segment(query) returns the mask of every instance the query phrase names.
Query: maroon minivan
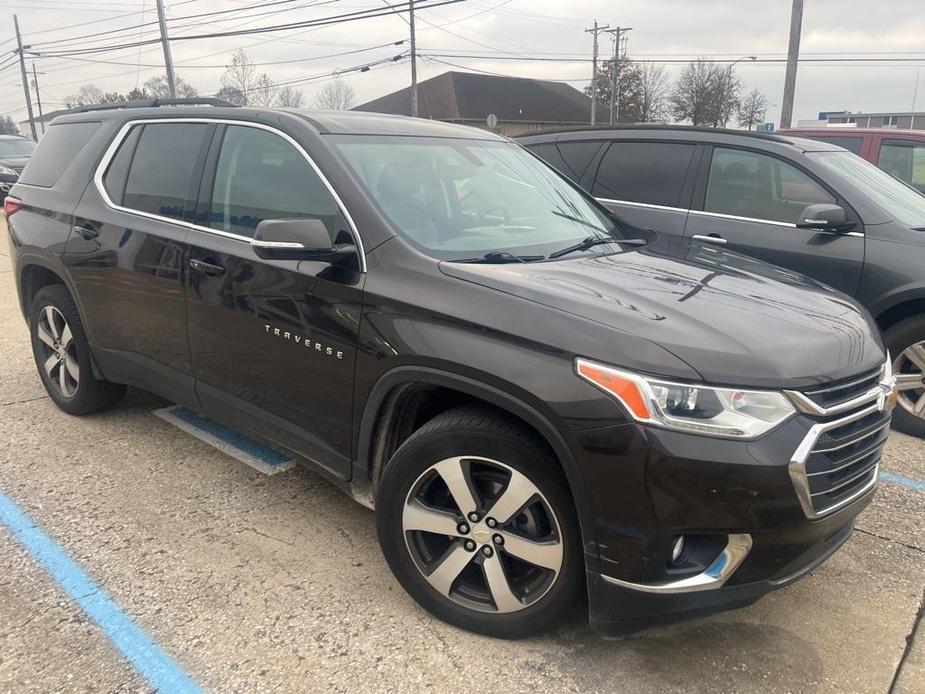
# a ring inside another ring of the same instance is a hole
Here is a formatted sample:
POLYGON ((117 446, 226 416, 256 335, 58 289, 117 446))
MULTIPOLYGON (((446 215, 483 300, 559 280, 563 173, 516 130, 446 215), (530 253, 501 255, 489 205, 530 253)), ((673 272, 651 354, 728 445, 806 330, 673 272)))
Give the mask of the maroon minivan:
POLYGON ((795 128, 776 131, 826 142, 840 146, 864 158, 925 194, 925 130, 900 130, 888 128, 830 128, 795 128))

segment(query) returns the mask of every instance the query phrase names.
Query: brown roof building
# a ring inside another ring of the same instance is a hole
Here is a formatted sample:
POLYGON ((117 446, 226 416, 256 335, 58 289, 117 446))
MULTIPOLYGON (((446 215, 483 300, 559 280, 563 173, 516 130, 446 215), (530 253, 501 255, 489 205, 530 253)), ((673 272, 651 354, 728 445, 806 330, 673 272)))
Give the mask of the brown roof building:
MULTIPOLYGON (((498 123, 494 131, 509 136, 526 132, 572 125, 589 124, 591 99, 575 88, 563 83, 524 78, 486 75, 451 71, 419 83, 418 88, 419 117, 474 126, 488 129, 486 120, 490 113, 496 115, 498 123)), ((358 106, 354 110, 402 115, 410 115, 410 86, 358 106)))

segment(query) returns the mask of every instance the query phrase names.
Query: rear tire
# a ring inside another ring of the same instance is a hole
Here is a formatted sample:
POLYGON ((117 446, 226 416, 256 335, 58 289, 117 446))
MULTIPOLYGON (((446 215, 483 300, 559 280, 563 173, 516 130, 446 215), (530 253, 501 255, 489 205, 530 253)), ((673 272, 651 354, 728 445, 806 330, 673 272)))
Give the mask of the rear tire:
POLYGON ((33 353, 40 377, 50 397, 61 410, 74 415, 84 415, 110 408, 120 401, 125 391, 125 386, 94 378, 89 347, 80 317, 73 299, 64 285, 50 285, 39 290, 32 303, 29 322, 33 353))
POLYGON ((917 315, 905 319, 889 327, 883 334, 893 360, 893 368, 899 390, 899 401, 893 413, 893 427, 901 432, 918 437, 925 437, 925 316, 917 315), (920 377, 916 383, 916 376, 920 377))
POLYGON ((562 620, 579 599, 585 581, 580 535, 569 487, 555 457, 528 429, 491 411, 467 406, 445 412, 424 425, 404 442, 386 465, 377 494, 377 527, 380 544, 390 568, 405 590, 423 607, 442 620, 471 631, 502 638, 520 638, 552 628, 562 620))

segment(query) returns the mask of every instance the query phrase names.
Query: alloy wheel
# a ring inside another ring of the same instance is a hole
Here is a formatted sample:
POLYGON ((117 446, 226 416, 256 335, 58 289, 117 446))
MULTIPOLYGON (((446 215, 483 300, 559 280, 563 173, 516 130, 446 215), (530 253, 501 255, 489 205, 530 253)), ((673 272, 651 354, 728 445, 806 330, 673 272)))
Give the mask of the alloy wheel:
POLYGON ((402 525, 406 545, 417 568, 434 589, 457 604, 482 612, 511 613, 527 608, 548 592, 561 572, 564 554, 560 525, 550 504, 537 487, 526 475, 499 461, 478 456, 462 456, 445 459, 429 467, 412 485, 403 506, 402 525))
POLYGON ((80 379, 80 372, 77 358, 76 343, 71 329, 60 310, 50 304, 42 309, 37 326, 37 336, 40 342, 39 349, 41 365, 53 387, 65 398, 72 398, 76 393, 80 379))

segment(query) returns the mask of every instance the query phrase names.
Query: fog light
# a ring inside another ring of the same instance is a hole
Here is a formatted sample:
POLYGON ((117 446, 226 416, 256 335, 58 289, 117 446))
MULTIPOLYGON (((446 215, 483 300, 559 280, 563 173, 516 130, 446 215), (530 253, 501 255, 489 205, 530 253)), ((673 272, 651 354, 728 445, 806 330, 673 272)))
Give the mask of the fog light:
POLYGON ((685 536, 681 535, 675 539, 672 547, 671 554, 671 562, 672 564, 676 563, 682 554, 685 546, 685 536))

